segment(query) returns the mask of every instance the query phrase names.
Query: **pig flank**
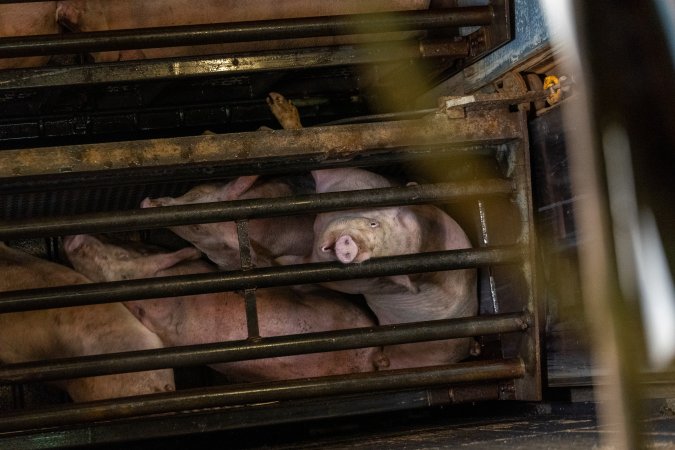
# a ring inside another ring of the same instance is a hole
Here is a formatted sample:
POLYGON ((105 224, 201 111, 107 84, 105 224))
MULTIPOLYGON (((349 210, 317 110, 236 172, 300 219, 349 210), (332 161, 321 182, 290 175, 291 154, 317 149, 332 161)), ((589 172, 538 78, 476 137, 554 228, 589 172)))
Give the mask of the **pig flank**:
MULTIPOLYGON (((243 297, 236 292, 217 293, 127 302, 126 306, 150 329, 157 333, 166 345, 175 346, 239 340, 248 338, 243 297)), ((373 326, 374 322, 368 314, 338 293, 319 288, 305 292, 302 296, 288 288, 257 290, 258 318, 261 336, 275 336, 351 328, 373 326)), ((224 373, 231 379, 248 381, 286 379, 369 371, 386 364, 380 350, 369 348, 247 361, 213 364, 213 368, 224 373)), ((120 279, 115 273, 116 263, 110 259, 96 258, 100 254, 118 255, 126 266, 132 260, 138 267, 137 273, 151 274, 144 268, 148 257, 165 258, 174 262, 177 252, 158 252, 140 244, 116 245, 93 236, 79 235, 64 238, 64 246, 68 257, 76 269, 85 270, 95 281, 115 281, 120 279)), ((187 259, 174 265, 167 264, 149 276, 164 276, 211 272, 217 269, 204 261, 187 259)))
MULTIPOLYGON (((0 314, 0 360, 5 363, 18 363, 43 359, 60 358, 156 348, 163 346, 160 339, 146 328, 120 303, 105 304, 0 314)), ((55 384, 65 389, 74 401, 88 401, 174 390, 173 371, 167 369, 145 372, 109 375, 62 381, 55 384)), ((67 267, 40 259, 0 244, 0 270, 2 274, 0 291, 6 291, 89 283, 89 279, 67 267)))
MULTIPOLYGON (((283 255, 302 255, 311 251, 313 216, 289 216, 266 219, 253 219, 249 221, 249 237, 251 241, 253 262, 257 265, 269 265, 274 258, 283 255)), ((155 199, 145 199, 141 204, 142 208, 257 198, 272 198, 291 195, 299 191, 283 179, 258 180, 258 176, 247 176, 237 178, 226 184, 209 184, 197 186, 182 196, 175 198, 167 197, 155 199)), ((215 223, 169 227, 172 231, 195 246, 222 269, 231 270, 239 268, 239 243, 235 222, 220 222, 215 223)))

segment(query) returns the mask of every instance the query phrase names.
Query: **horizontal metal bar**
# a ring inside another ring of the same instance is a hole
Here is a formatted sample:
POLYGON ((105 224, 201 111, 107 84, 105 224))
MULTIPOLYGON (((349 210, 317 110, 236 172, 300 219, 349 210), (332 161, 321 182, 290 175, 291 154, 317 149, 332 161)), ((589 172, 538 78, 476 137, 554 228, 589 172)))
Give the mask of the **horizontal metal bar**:
POLYGON ((523 331, 527 329, 530 318, 526 312, 440 320, 344 330, 262 338, 207 344, 71 358, 52 359, 43 361, 0 365, 0 384, 34 381, 41 382, 80 377, 220 363, 350 349, 458 338, 523 331))
POLYGON ((424 42, 408 42, 404 41, 363 45, 352 45, 291 49, 230 55, 208 56, 130 61, 90 64, 78 66, 31 68, 0 71, 0 90, 72 85, 155 80, 160 79, 175 79, 194 76, 239 73, 249 73, 273 70, 293 70, 305 68, 331 67, 362 64, 371 64, 430 57, 451 57, 458 58, 468 56, 468 41, 464 39, 457 42, 449 40, 433 48, 438 51, 433 53, 426 50, 424 42))
MULTIPOLYGON (((444 395, 448 398, 448 388, 436 388, 423 390, 369 393, 359 395, 331 396, 329 403, 324 399, 290 400, 282 402, 249 405, 245 408, 224 408, 210 411, 206 414, 195 412, 139 418, 95 424, 79 424, 69 426, 66 433, 61 428, 32 431, 27 433, 2 434, 2 443, 9 449, 33 450, 53 448, 56 441, 62 448, 81 447, 90 447, 94 445, 118 443, 155 438, 163 438, 191 434, 256 427, 273 424, 277 425, 307 421, 414 409, 447 404, 435 400, 444 395)), ((486 386, 486 395, 483 400, 497 400, 489 391, 499 392, 499 382, 492 382, 486 386)), ((451 389, 458 392, 475 388, 475 386, 460 385, 451 389)))
POLYGON ((159 228, 177 225, 231 221, 246 219, 316 213, 350 208, 365 207, 420 204, 512 193, 515 189, 511 180, 490 179, 477 182, 460 182, 362 190, 272 198, 264 198, 161 207, 135 210, 85 214, 68 216, 0 222, 0 241, 6 240, 86 233, 94 233, 159 228))
POLYGON ((220 272, 89 284, 4 292, 0 293, 0 313, 34 310, 155 298, 174 297, 194 294, 230 291, 300 284, 307 284, 361 278, 371 278, 406 273, 420 273, 469 268, 480 266, 521 262, 524 256, 524 248, 518 245, 487 248, 453 250, 378 258, 374 258, 359 264, 345 264, 334 262, 259 268, 252 269, 245 272, 239 271, 220 272))
POLYGON ((444 113, 423 119, 361 124, 315 127, 296 130, 261 130, 253 132, 116 142, 0 151, 0 179, 30 176, 74 174, 78 172, 100 172, 127 169, 168 167, 190 164, 210 164, 227 162, 231 166, 285 167, 297 160, 319 163, 348 160, 373 154, 391 153, 397 149, 426 147, 443 145, 447 147, 499 144, 522 138, 522 131, 517 114, 502 109, 480 112, 459 120, 448 118, 444 113))
POLYGON ((515 359, 469 362, 419 369, 406 369, 369 373, 323 377, 264 383, 250 383, 238 385, 186 390, 173 393, 149 395, 119 399, 77 404, 0 416, 0 432, 14 431, 125 418, 138 416, 242 404, 320 397, 330 395, 363 393, 407 388, 406 389, 490 380, 518 378, 524 376, 525 368, 521 359, 515 359))
POLYGON ((493 21, 493 9, 489 6, 458 8, 332 16, 212 24, 206 25, 188 25, 167 27, 91 32, 82 32, 58 35, 16 36, 0 39, 0 58, 119 50, 227 43, 355 34, 366 34, 467 26, 488 25, 493 21))

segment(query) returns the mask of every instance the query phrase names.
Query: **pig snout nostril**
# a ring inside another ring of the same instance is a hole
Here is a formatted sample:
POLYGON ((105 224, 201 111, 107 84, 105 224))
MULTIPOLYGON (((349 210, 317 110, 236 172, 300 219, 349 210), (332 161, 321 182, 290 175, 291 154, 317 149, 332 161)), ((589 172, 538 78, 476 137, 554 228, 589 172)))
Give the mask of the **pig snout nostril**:
POLYGON ((351 236, 347 235, 340 237, 337 241, 335 247, 335 252, 338 259, 340 261, 343 263, 349 263, 355 260, 359 250, 358 246, 351 236))

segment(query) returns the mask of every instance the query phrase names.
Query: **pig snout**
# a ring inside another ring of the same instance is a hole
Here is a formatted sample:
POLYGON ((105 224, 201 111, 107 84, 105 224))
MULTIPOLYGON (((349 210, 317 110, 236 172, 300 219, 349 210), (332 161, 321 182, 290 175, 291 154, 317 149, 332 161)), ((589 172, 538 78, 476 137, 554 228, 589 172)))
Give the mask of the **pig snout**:
POLYGON ((342 235, 336 240, 335 245, 335 254, 338 260, 343 263, 350 263, 354 261, 358 255, 359 249, 358 245, 351 236, 347 235, 342 235))

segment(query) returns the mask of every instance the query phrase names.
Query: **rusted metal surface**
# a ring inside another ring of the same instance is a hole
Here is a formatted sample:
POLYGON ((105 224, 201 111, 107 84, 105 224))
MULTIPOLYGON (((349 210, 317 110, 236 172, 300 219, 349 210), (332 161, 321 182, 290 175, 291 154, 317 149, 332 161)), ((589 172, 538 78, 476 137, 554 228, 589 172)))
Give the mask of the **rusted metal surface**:
POLYGON ((521 261, 524 256, 524 248, 520 245, 498 246, 487 249, 468 249, 441 251, 370 259, 361 263, 345 265, 339 262, 318 263, 258 268, 243 272, 235 271, 142 279, 15 291, 0 292, 0 313, 43 309, 165 297, 312 283, 384 276, 407 273, 421 273, 469 268, 478 266, 508 264, 521 261))
POLYGON ((498 111, 484 111, 463 120, 455 120, 439 115, 423 119, 373 124, 358 124, 295 130, 261 130, 254 132, 110 143, 17 150, 0 151, 0 178, 97 171, 143 167, 155 167, 228 161, 234 165, 260 163, 272 165, 291 159, 300 157, 317 162, 350 159, 362 153, 380 153, 402 148, 444 144, 490 144, 510 141, 521 136, 518 118, 512 114, 502 114, 498 111))
POLYGON ((151 370, 170 367, 182 367, 194 365, 219 363, 320 352, 398 344, 408 342, 418 342, 494 334, 521 332, 527 330, 530 317, 522 312, 496 315, 438 320, 421 323, 411 323, 346 330, 310 333, 298 335, 267 337, 238 341, 147 350, 72 358, 53 359, 48 361, 0 365, 0 384, 33 381, 43 382, 82 376, 92 376, 133 371, 151 370))
POLYGON ((350 394, 406 388, 415 388, 439 385, 516 378, 524 376, 525 368, 522 360, 516 358, 496 361, 480 361, 418 369, 404 369, 370 373, 323 377, 265 383, 251 383, 221 387, 188 390, 166 394, 145 395, 123 399, 90 402, 4 416, 0 424, 0 432, 23 430, 155 414, 242 404, 274 401, 342 394, 350 394))
POLYGON ((522 274, 525 280, 526 291, 521 294, 527 297, 522 299, 527 310, 532 316, 532 325, 521 341, 521 350, 519 354, 523 357, 527 368, 527 375, 521 380, 515 380, 515 399, 533 401, 542 399, 541 342, 543 332, 539 324, 542 319, 543 307, 538 300, 535 264, 536 245, 534 227, 532 219, 532 193, 530 172, 529 144, 525 111, 519 113, 524 137, 511 147, 513 163, 513 174, 517 187, 515 200, 520 216, 521 229, 518 242, 527 248, 526 256, 521 263, 522 274))
POLYGON ((76 66, 53 67, 7 70, 0 71, 0 90, 79 85, 98 83, 126 82, 171 79, 209 75, 242 74, 274 70, 296 70, 300 68, 321 68, 362 64, 378 64, 420 58, 445 57, 461 58, 468 54, 468 41, 441 40, 425 41, 416 42, 397 41, 386 43, 375 43, 367 45, 350 45, 282 50, 231 55, 208 56, 101 63, 76 66))

